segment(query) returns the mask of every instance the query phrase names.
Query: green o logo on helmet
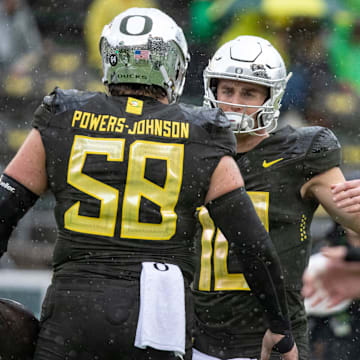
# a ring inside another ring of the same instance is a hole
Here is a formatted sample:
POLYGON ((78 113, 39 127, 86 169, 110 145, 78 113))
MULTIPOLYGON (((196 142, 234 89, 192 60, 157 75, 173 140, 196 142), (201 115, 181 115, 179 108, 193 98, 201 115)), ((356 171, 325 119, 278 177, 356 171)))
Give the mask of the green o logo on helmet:
POLYGON ((139 36, 144 35, 148 33, 152 30, 153 22, 151 18, 147 16, 139 15, 131 15, 126 17, 121 21, 120 26, 119 28, 121 33, 128 35, 135 36, 139 36), (135 32, 135 33, 130 30, 131 24, 129 26, 129 21, 136 19, 137 18, 143 18, 144 20, 143 28, 141 32, 135 32))

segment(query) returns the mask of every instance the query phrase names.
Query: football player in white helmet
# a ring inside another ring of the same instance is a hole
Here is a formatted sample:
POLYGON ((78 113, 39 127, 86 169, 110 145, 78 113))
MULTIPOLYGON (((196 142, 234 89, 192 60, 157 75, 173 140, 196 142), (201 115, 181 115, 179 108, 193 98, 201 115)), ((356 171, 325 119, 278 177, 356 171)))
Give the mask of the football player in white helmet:
POLYGON ((284 61, 279 53, 267 40, 253 36, 241 36, 225 44, 218 49, 204 71, 204 85, 205 91, 204 102, 206 106, 216 107, 220 106, 226 113, 231 122, 234 133, 244 133, 258 135, 265 135, 264 130, 268 133, 276 129, 280 111, 281 102, 287 82, 291 75, 287 75, 284 61), (245 86, 242 97, 236 97, 235 88, 241 83, 245 86), (260 104, 252 94, 252 89, 256 90, 254 95, 262 95, 260 104), (223 83, 227 84, 226 89, 223 89, 223 83))
POLYGON ((104 72, 103 81, 110 94, 56 88, 43 101, 36 111, 31 132, 0 178, 0 257, 6 251, 10 235, 16 223, 48 188, 56 198, 55 216, 58 227, 58 237, 54 253, 54 275, 42 307, 41 326, 33 360, 77 359, 156 360, 191 359, 193 312, 191 290, 194 266, 194 239, 197 209, 205 205, 213 220, 227 236, 234 252, 243 262, 256 296, 267 311, 271 345, 276 344, 287 352, 295 347, 290 328, 284 285, 279 261, 269 236, 261 222, 245 189, 243 179, 233 156, 236 151, 236 142, 226 117, 220 109, 197 108, 177 103, 183 88, 189 55, 183 32, 170 17, 157 9, 131 8, 120 14, 103 30, 100 43, 104 72))
POLYGON ((177 102, 183 91, 185 76, 190 58, 186 41, 182 29, 176 24, 174 20, 158 9, 150 8, 132 8, 115 17, 112 22, 104 27, 100 40, 100 49, 103 65, 103 83, 109 87, 110 93, 116 84, 139 84, 139 88, 145 89, 151 86, 160 88, 160 95, 165 89, 165 94, 170 104, 177 102))
MULTIPOLYGON (((277 124, 280 113, 281 101, 289 78, 281 55, 267 40, 254 36, 240 36, 219 47, 204 71, 204 82, 205 90, 204 105, 213 108, 220 107, 230 120, 232 129, 237 139, 237 153, 235 157, 253 202, 276 247, 283 268, 292 327, 301 360, 307 360, 309 355, 306 312, 301 294, 302 277, 311 253, 311 240, 310 225, 316 209, 320 203, 336 221, 360 234, 360 214, 349 214, 337 207, 332 197, 331 184, 343 182, 344 176, 339 167, 341 160, 340 144, 331 130, 323 127, 304 127, 295 129, 289 125, 277 130, 277 124)), ((224 236, 209 224, 203 221, 201 260, 194 283, 196 322, 193 359, 259 359, 261 344, 266 328, 263 324, 263 312, 259 310, 258 301, 250 294, 254 289, 245 282, 239 287, 235 280, 243 277, 244 270, 240 262, 234 258, 224 236)), ((270 360, 277 360, 285 358, 278 352, 273 350, 270 360)))

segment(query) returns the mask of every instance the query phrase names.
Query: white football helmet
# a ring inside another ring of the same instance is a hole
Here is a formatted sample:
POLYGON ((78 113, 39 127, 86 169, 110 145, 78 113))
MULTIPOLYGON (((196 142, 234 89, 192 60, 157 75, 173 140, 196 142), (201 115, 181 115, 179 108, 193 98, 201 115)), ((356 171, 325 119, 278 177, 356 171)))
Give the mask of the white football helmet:
POLYGON ((244 112, 225 112, 231 122, 232 130, 236 133, 250 133, 255 134, 257 130, 266 129, 269 133, 276 128, 278 119, 280 114, 279 110, 288 79, 290 78, 291 74, 287 75, 284 62, 278 51, 265 39, 255 36, 239 36, 220 47, 209 62, 209 64, 204 71, 204 86, 205 90, 204 105, 211 107, 218 107, 219 103, 241 107, 244 112), (232 104, 218 101, 216 97, 217 85, 216 79, 226 79, 235 80, 262 85, 269 88, 269 96, 262 106, 252 106, 241 104, 232 104), (255 108, 254 113, 250 116, 245 113, 247 108, 255 108))
POLYGON ((188 63, 190 58, 187 43, 182 30, 173 19, 158 9, 152 8, 131 8, 116 16, 111 23, 104 27, 100 40, 100 50, 102 58, 104 75, 102 80, 104 84, 134 83, 159 86, 166 90, 169 103, 174 103, 182 95, 188 63))

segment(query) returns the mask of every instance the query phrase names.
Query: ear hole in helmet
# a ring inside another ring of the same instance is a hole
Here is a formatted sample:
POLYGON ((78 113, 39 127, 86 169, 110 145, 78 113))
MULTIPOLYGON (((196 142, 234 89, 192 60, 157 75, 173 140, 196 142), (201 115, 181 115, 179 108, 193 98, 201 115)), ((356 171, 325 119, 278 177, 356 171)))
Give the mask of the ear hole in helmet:
POLYGON ((179 59, 178 58, 177 64, 175 76, 175 81, 178 81, 180 75, 180 71, 181 63, 179 59))
POLYGON ((267 87, 267 95, 264 102, 264 105, 266 101, 267 102, 271 97, 271 88, 269 87, 267 87))
POLYGON ((217 98, 217 93, 218 79, 213 78, 211 79, 210 80, 210 86, 209 86, 216 100, 217 98))

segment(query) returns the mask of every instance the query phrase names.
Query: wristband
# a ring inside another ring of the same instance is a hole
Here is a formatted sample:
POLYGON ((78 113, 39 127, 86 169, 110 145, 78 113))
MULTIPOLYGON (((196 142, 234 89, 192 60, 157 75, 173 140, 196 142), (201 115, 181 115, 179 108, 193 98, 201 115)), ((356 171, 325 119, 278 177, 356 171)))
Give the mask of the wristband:
POLYGON ((0 254, 7 251, 8 240, 13 230, 16 226, 18 222, 33 205, 39 197, 13 178, 3 173, 0 178, 0 254))
POLYGON ((287 353, 288 352, 292 349, 295 343, 294 338, 291 332, 290 331, 286 331, 286 333, 284 337, 276 344, 273 347, 273 349, 281 354, 287 353))
POLYGON ((349 247, 348 246, 346 255, 345 257, 345 261, 360 261, 360 248, 349 247))

